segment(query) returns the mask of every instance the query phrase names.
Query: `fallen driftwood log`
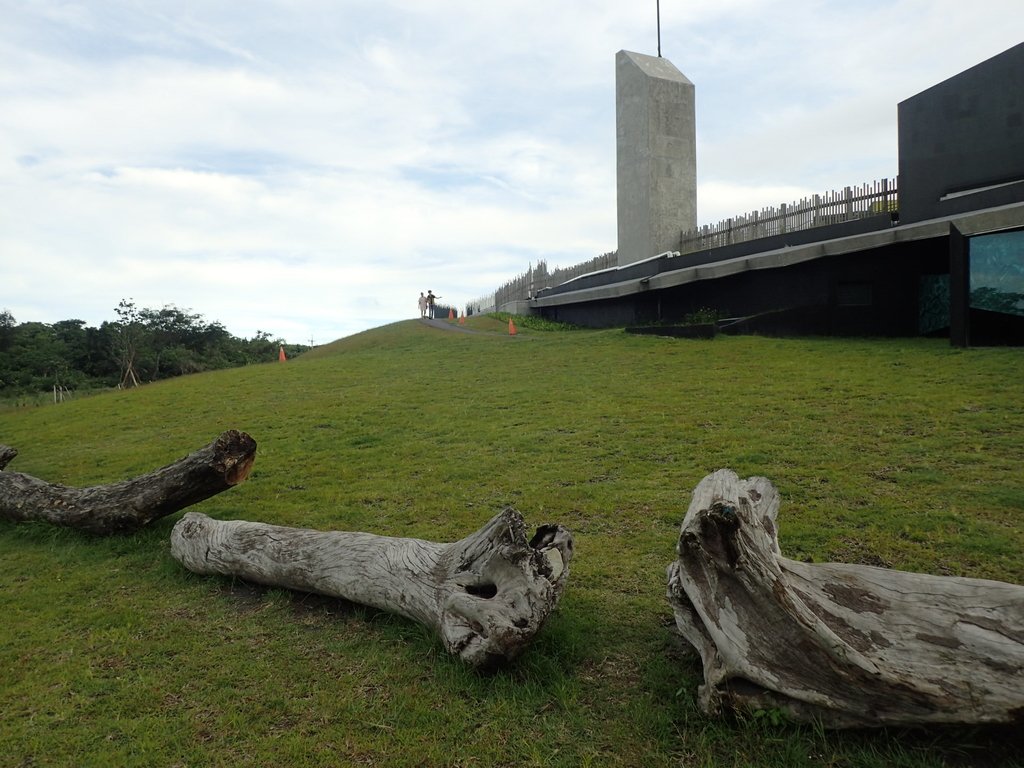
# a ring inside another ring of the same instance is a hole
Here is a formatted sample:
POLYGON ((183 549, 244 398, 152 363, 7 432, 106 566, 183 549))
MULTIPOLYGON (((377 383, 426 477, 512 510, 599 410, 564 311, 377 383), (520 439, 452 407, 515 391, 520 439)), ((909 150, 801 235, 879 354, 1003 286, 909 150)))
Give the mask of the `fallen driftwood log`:
POLYGON ((714 714, 724 708, 780 710, 796 721, 816 721, 834 728, 927 723, 1019 723, 1024 721, 1024 586, 978 579, 924 575, 868 566, 833 563, 809 564, 786 559, 778 547, 776 518, 780 498, 769 480, 757 477, 741 480, 730 470, 719 470, 698 483, 681 529, 676 560, 668 568, 668 593, 679 631, 700 654, 705 676, 697 698, 703 711, 714 714))
POLYGON ((200 574, 234 576, 262 584, 327 595, 392 612, 426 625, 439 634, 446 649, 474 667, 489 668, 515 657, 527 645, 556 606, 566 584, 573 547, 571 533, 559 525, 544 525, 528 541, 521 513, 508 507, 467 538, 449 544, 355 532, 306 530, 245 521, 218 521, 194 512, 187 513, 171 530, 171 554, 189 570, 200 574))
POLYGON ((0 471, 0 518, 15 522, 41 521, 98 534, 126 533, 136 531, 152 521, 180 510, 239 484, 247 478, 255 458, 256 443, 248 434, 231 429, 222 434, 209 445, 169 465, 133 479, 93 487, 77 488, 48 483, 24 473, 0 471))

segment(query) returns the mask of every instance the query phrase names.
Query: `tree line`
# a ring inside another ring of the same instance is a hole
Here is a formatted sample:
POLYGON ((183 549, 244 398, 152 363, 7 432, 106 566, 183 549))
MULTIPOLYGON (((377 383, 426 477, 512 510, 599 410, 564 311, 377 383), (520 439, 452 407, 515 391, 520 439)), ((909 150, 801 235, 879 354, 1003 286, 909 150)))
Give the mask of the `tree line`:
POLYGON ((130 299, 124 299, 115 308, 116 320, 104 322, 96 329, 75 318, 50 324, 35 322, 18 323, 8 310, 0 311, 0 395, 16 395, 43 392, 138 386, 142 383, 193 373, 277 360, 281 346, 290 358, 306 350, 308 346, 289 344, 261 330, 250 340, 233 336, 218 322, 207 322, 201 315, 170 305, 157 309, 139 307, 130 299))

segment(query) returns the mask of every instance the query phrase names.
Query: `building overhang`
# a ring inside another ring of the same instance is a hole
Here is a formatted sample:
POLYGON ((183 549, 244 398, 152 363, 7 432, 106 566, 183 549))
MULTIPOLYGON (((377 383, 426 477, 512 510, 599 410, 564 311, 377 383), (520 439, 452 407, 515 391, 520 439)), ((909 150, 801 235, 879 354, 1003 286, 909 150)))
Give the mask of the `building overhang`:
POLYGON ((611 273, 609 283, 531 299, 528 305, 534 309, 625 298, 648 292, 711 279, 717 279, 756 270, 781 268, 813 260, 868 251, 892 245, 948 236, 951 223, 966 236, 1024 226, 1024 202, 891 227, 887 229, 783 248, 666 271, 615 282, 611 273))

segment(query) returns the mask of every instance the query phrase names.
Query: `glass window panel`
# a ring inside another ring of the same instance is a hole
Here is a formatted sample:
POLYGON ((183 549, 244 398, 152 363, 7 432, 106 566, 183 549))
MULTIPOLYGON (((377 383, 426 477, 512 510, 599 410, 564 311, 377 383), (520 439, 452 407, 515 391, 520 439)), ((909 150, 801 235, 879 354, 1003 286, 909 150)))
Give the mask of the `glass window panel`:
POLYGON ((1024 316, 1024 229, 978 236, 970 238, 970 307, 1007 314, 1024 316))

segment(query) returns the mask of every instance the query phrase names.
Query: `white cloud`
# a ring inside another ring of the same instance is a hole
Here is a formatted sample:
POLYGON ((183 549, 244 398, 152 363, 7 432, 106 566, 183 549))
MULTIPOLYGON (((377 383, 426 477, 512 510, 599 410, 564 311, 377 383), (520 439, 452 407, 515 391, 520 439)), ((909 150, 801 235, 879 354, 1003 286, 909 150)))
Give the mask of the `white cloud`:
MULTIPOLYGON (((457 304, 478 298, 541 259, 563 267, 615 248, 614 53, 621 48, 655 53, 654 10, 612 0, 481 2, 466 0, 320 0, 204 3, 187 10, 172 2, 22 3, 0 0, 0 104, 0 304, 20 321, 80 318, 93 325, 109 319, 121 297, 152 308, 173 302, 246 337, 261 329, 294 340, 324 340, 416 314, 415 297, 428 286, 457 304)), ((766 0, 662 0, 662 51, 697 85, 699 208, 701 223, 896 173, 896 102, 1013 45, 1017 3, 986 0, 967 5, 948 0, 847 3, 803 0, 782 7, 766 0)))

